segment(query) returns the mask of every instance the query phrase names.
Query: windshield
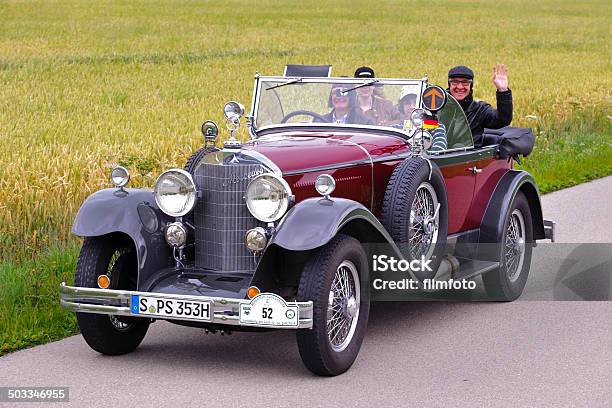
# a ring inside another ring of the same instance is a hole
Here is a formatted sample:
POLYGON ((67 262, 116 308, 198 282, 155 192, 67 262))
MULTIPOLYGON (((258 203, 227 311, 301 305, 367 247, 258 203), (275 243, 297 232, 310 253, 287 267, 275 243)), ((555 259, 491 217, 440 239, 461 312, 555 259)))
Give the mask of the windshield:
POLYGON ((411 134, 413 129, 410 115, 414 109, 420 107, 423 84, 421 80, 331 78, 304 78, 260 77, 256 84, 253 109, 254 122, 256 130, 277 126, 296 125, 308 126, 314 123, 318 126, 336 126, 361 127, 368 126, 388 128, 411 134))

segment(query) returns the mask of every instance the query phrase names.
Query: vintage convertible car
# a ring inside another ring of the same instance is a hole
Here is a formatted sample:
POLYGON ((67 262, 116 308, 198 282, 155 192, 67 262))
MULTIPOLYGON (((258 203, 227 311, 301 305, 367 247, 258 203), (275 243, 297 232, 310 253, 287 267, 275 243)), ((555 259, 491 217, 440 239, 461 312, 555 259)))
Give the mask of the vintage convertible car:
POLYGON ((251 113, 246 117, 251 140, 242 144, 235 137, 245 110, 237 101, 225 105, 226 125, 232 133, 221 149, 215 146, 219 127, 209 120, 203 124, 204 146, 192 155, 183 169, 170 169, 159 176, 153 190, 124 188, 130 177, 126 169, 117 166, 110 175, 117 188, 100 190, 86 199, 79 211, 71 231, 84 239, 77 266, 74 286, 61 285, 61 305, 76 312, 80 330, 87 343, 99 353, 115 355, 130 352, 140 344, 151 322, 160 319, 222 333, 239 330, 296 329, 301 359, 312 372, 321 375, 337 375, 347 370, 356 358, 365 334, 372 294, 369 269, 372 244, 384 245, 397 259, 430 261, 432 271, 411 271, 409 276, 419 282, 431 279, 468 279, 482 273, 487 292, 497 300, 513 300, 521 294, 529 272, 532 248, 536 240, 553 238, 554 224, 543 219, 538 190, 531 174, 513 169, 513 158, 521 152, 502 134, 490 145, 475 147, 465 115, 456 101, 441 88, 429 85, 427 79, 374 79, 330 78, 307 69, 277 77, 256 75, 251 113), (392 105, 410 93, 417 108, 378 124, 355 111, 355 94, 372 91, 392 105), (433 143, 436 131, 442 143, 433 143))

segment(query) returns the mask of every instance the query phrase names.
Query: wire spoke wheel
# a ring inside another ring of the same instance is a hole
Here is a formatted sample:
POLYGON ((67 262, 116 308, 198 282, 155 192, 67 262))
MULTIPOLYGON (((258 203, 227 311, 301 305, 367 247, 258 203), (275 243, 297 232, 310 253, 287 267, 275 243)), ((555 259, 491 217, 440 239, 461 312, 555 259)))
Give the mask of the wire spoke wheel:
POLYGON ((327 332, 329 341, 332 347, 336 351, 341 351, 345 349, 351 341, 355 331, 359 315, 360 295, 360 285, 357 270, 354 264, 348 260, 344 260, 336 269, 329 295, 327 315, 327 332))
POLYGON ((435 250, 435 245, 437 241, 439 228, 439 212, 437 211, 439 203, 436 192, 431 184, 427 182, 422 182, 417 189, 411 208, 409 228, 408 236, 409 240, 410 256, 414 259, 424 256, 428 260, 435 250))
POLYGON ((499 261, 499 267, 484 274, 482 278, 488 294, 492 300, 501 301, 512 301, 518 298, 522 293, 528 278, 533 249, 533 226, 534 222, 529 202, 526 196, 522 191, 518 191, 509 209, 505 212, 503 228, 499 233, 496 244, 489 244, 495 246, 494 253, 489 259, 499 261))
POLYGON ((518 278, 522 269, 525 255, 525 223, 523 215, 519 209, 515 209, 512 213, 509 222, 506 234, 503 252, 503 264, 510 282, 515 282, 518 278))
POLYGON ((330 376, 338 375, 346 371, 356 359, 364 337, 369 315, 369 291, 361 292, 361 285, 368 286, 368 262, 366 253, 360 241, 348 235, 338 234, 329 242, 317 250, 304 265, 298 288, 298 301, 313 301, 313 323, 311 329, 297 329, 298 347, 302 360, 308 369, 317 375, 330 376))

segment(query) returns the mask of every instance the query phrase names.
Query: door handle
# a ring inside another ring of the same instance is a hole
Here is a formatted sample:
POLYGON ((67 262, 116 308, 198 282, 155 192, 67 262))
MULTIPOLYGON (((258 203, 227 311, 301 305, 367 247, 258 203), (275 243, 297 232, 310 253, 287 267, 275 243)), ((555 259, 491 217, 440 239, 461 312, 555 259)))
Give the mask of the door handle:
POLYGON ((473 174, 477 174, 482 172, 482 169, 479 168, 475 166, 473 167, 471 167, 466 170, 469 171, 473 173, 473 174))

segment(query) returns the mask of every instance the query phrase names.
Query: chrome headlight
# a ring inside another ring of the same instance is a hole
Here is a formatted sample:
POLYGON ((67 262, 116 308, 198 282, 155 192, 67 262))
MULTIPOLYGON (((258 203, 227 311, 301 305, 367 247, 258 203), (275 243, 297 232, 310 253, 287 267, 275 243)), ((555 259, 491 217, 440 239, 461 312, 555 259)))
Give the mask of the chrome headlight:
POLYGON ((196 187, 191 175, 186 171, 179 169, 171 169, 161 174, 155 182, 154 191, 155 200, 160 209, 168 215, 175 217, 183 216, 192 210, 196 201, 196 187))
POLYGON ((246 192, 246 203, 249 210, 254 217, 260 221, 265 222, 272 222, 281 218, 287 210, 289 205, 289 198, 292 194, 288 183, 283 179, 272 174, 268 173, 257 176, 248 185, 246 192))

